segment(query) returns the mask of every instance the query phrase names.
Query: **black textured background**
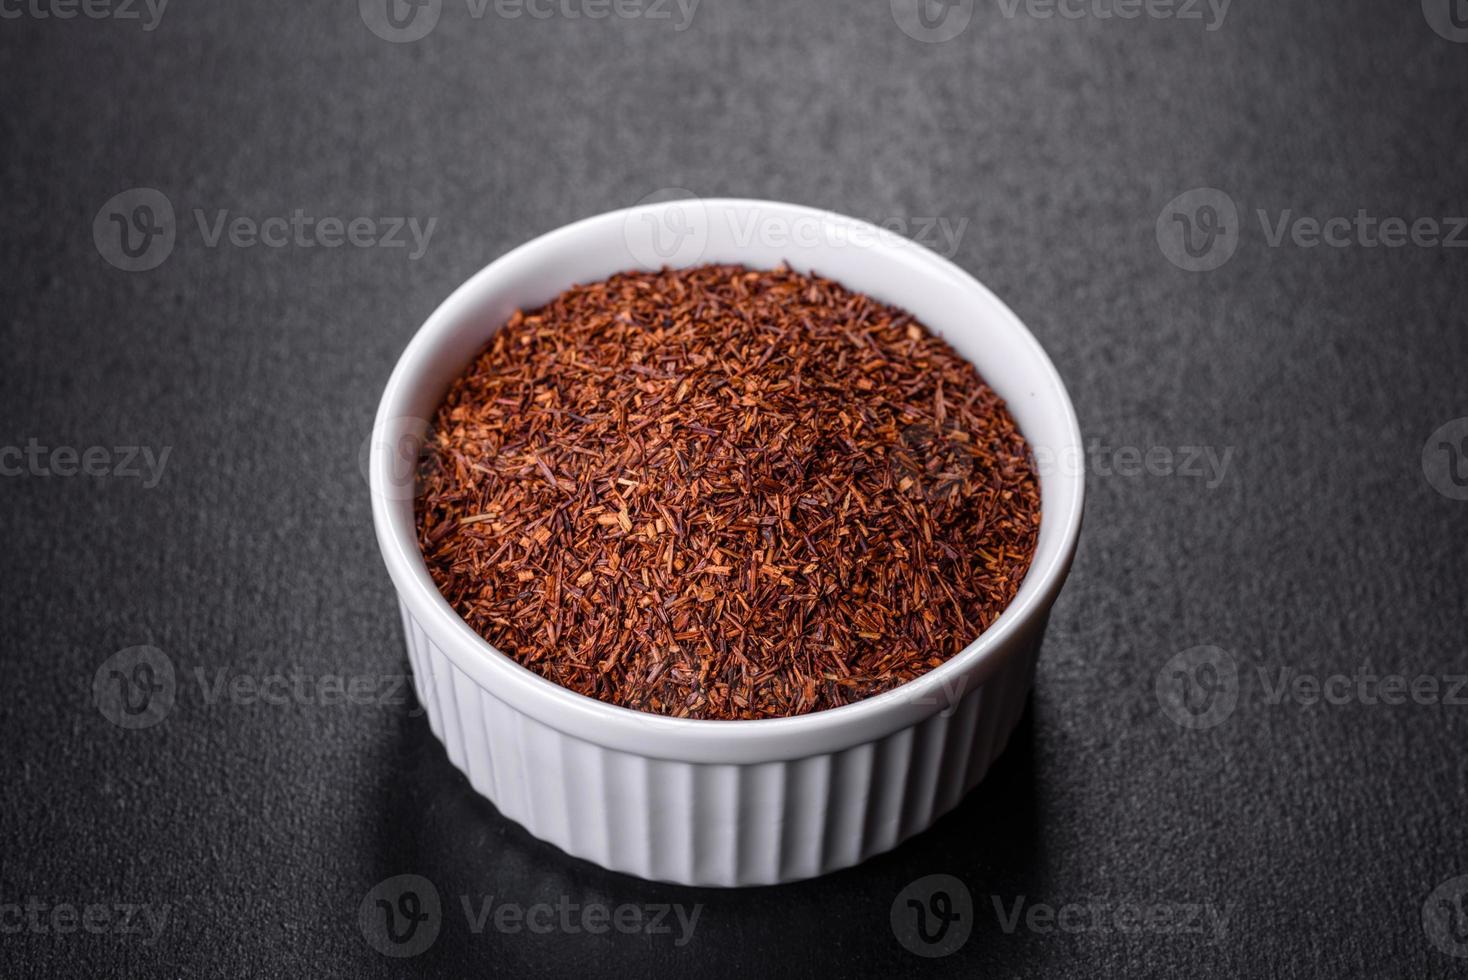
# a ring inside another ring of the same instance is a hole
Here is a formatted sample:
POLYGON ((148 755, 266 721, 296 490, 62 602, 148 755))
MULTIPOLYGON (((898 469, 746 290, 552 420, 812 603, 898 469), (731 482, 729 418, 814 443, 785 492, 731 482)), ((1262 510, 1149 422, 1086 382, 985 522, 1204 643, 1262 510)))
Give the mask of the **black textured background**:
POLYGON ((454 0, 426 39, 393 45, 369 32, 355 2, 172 2, 152 32, 136 21, 40 18, 7 0, 1 25, 0 445, 172 447, 161 481, 25 473, 0 478, 3 555, 0 792, 0 972, 8 976, 744 975, 1167 976, 1429 976, 1468 972, 1468 943, 1433 944, 1422 918, 1449 914, 1428 894, 1468 870, 1464 745, 1468 705, 1271 703, 1258 672, 1468 673, 1468 504, 1434 490, 1421 461, 1431 433, 1468 412, 1468 250, 1269 247, 1254 211, 1441 218, 1468 212, 1468 45, 1439 37, 1419 3, 1236 0, 1217 31, 1196 20, 1005 17, 997 0, 979 0, 966 31, 943 43, 921 43, 900 30, 888 2, 703 1, 685 31, 672 19, 473 18, 454 0), (453 287, 517 242, 665 188, 798 201, 893 224, 937 216, 966 226, 954 258, 1008 301, 1047 347, 1072 391, 1087 437, 1103 447, 1208 447, 1232 457, 1221 479, 1116 473, 1098 449, 1078 562, 1053 616, 1028 716, 986 783, 931 831, 857 869, 777 890, 691 891, 611 875, 536 842, 471 793, 411 705, 324 706, 207 698, 195 674, 389 676, 406 670, 391 589, 378 557, 358 458, 382 384, 416 326, 453 287), (506 902, 703 903, 694 937, 471 932, 457 896, 506 902), (437 217, 429 249, 206 247, 192 212, 264 216, 437 217), (1227 909, 1224 933, 1059 932, 1001 929, 993 900, 1227 909), (415 960, 387 960, 365 942, 356 909, 376 882, 406 872, 431 879, 446 903, 439 939, 415 960), (1154 226, 1170 199, 1203 185, 1224 190, 1240 208, 1238 252, 1216 272, 1186 273, 1164 257, 1154 226), (136 186, 160 190, 178 211, 177 246, 156 270, 127 273, 103 260, 92 222, 111 196, 136 186), (116 728, 92 703, 93 676, 111 655, 139 644, 161 649, 179 671, 175 706, 158 725, 116 728), (920 960, 893 934, 888 911, 904 886, 932 873, 956 876, 972 896, 972 935, 950 957, 920 960), (1218 725, 1193 731, 1170 720, 1153 686, 1171 657, 1203 644, 1228 650, 1243 678, 1236 709, 1218 725), (22 917, 29 902, 169 906, 160 936, 41 932, 22 917))

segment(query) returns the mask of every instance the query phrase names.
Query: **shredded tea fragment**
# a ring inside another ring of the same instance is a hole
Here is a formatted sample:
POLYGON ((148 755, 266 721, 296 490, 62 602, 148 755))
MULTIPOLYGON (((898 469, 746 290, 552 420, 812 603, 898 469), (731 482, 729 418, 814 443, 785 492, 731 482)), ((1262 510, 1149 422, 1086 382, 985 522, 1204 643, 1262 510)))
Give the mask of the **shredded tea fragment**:
POLYGON ((437 414, 419 470, 418 539, 433 580, 454 609, 495 647, 537 673, 576 692, 640 711, 702 719, 749 719, 788 716, 844 705, 895 687, 943 663, 974 640, 1013 599, 1033 557, 1040 520, 1039 492, 1028 446, 1003 403, 968 363, 909 314, 816 276, 718 265, 656 273, 628 273, 568 290, 540 309, 516 313, 451 388, 437 414))

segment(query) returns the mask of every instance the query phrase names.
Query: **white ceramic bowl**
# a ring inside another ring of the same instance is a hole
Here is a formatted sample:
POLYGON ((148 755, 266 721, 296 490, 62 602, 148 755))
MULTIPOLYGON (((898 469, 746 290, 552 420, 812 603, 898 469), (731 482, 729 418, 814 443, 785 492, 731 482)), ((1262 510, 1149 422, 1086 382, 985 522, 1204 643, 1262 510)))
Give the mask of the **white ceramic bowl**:
POLYGON ((540 838, 612 870, 683 884, 733 886, 791 882, 855 864, 928 827, 982 779, 1023 712, 1042 630, 1074 556, 1082 515, 1081 438, 1071 402, 1052 363, 1016 316, 976 280, 933 252, 865 222, 803 207, 766 201, 694 199, 648 205, 589 218, 537 238, 496 260, 451 295, 426 321, 401 356, 381 400, 368 461, 377 538, 398 596, 419 698, 450 759, 500 811, 540 838), (708 262, 737 262, 761 269, 787 262, 908 310, 971 361, 1007 404, 1038 457, 1043 514, 1036 555, 1016 598, 989 629, 944 665, 894 690, 851 705, 791 718, 745 721, 677 720, 621 708, 571 692, 521 666, 478 636, 438 593, 415 544, 413 466, 427 424, 452 381, 515 310, 541 305, 566 288, 632 268, 684 267, 708 262))

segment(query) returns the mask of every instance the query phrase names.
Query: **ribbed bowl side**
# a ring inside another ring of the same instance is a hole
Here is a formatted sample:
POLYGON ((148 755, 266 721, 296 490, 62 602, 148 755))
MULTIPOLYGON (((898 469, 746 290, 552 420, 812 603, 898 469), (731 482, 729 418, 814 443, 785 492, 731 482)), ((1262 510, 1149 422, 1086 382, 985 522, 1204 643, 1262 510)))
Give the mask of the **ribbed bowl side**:
POLYGON ((417 695, 451 762, 506 816, 569 853, 622 873, 688 885, 733 886, 773 884, 812 877, 847 867, 892 848, 931 825, 982 779, 1021 716, 1034 669, 1036 643, 1016 652, 981 686, 916 726, 833 753, 755 764, 689 763, 614 750, 563 733, 528 716, 482 688, 446 656, 404 607, 403 619, 417 695))

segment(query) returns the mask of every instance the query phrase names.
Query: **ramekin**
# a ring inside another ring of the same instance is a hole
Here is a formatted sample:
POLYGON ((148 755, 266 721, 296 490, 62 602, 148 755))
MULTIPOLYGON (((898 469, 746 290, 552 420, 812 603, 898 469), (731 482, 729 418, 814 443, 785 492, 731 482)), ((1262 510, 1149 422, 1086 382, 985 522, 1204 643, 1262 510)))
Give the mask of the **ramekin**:
POLYGON ((1025 708, 1043 627, 1075 555, 1082 513, 1081 436, 1071 401, 1053 364, 1018 318, 984 286, 944 258, 887 230, 829 212, 769 201, 684 199, 602 214, 550 232, 498 258, 452 294, 424 323, 401 356, 380 402, 368 459, 376 534, 399 602, 418 697, 449 758, 477 791, 535 836, 603 867, 653 880, 712 886, 764 885, 808 878, 862 862, 928 827, 982 780, 1025 708), (746 721, 677 720, 618 707, 567 690, 521 666, 484 640, 459 617, 434 586, 416 545, 412 470, 428 422, 453 379, 516 309, 541 305, 568 287, 634 268, 685 267, 711 261, 812 271, 911 312, 973 363, 1007 404, 1037 456, 1043 514, 1034 561, 1014 601, 982 635, 940 667, 894 690, 850 705, 790 718, 746 721))

